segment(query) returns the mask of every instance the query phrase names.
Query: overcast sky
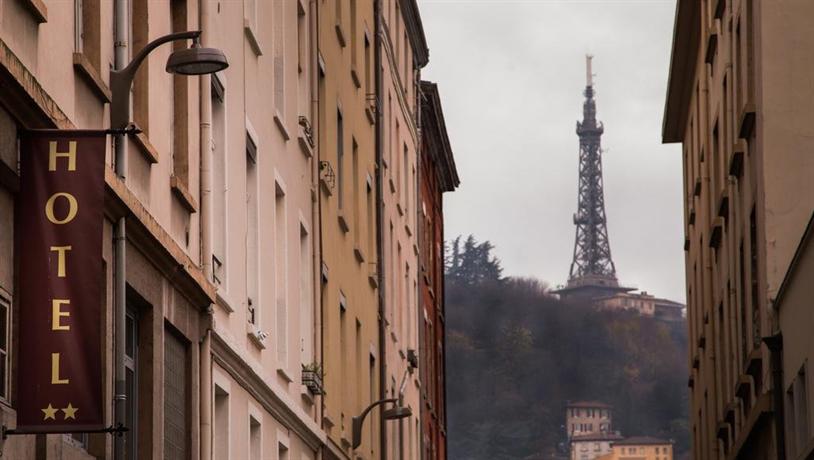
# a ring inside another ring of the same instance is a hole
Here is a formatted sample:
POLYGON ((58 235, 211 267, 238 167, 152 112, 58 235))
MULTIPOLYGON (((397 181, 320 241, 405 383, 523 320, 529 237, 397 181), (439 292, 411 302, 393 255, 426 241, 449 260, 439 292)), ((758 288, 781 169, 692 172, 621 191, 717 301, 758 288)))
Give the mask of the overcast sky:
POLYGON ((458 190, 445 196, 446 237, 472 233, 480 240, 492 240, 508 275, 535 276, 555 286, 566 282, 573 253, 575 230, 572 219, 577 206, 578 144, 574 123, 581 117, 585 79, 585 53, 593 53, 598 118, 606 125, 602 142, 606 209, 611 250, 620 282, 665 297, 684 302, 684 277, 680 147, 661 144, 661 132, 675 5, 675 0, 491 0, 418 0, 430 50, 430 63, 421 76, 439 84, 447 125, 462 183, 458 190))

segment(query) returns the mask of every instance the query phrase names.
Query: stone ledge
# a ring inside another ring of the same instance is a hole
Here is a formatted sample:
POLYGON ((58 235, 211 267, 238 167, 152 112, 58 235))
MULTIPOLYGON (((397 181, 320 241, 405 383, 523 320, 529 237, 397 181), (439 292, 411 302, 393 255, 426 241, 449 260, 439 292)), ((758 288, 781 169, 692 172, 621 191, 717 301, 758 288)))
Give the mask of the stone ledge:
POLYGON ((95 94, 101 98, 103 102, 110 103, 112 99, 112 94, 109 88, 104 82, 96 69, 89 60, 85 54, 81 53, 73 53, 73 62, 74 68, 79 74, 89 85, 95 94))

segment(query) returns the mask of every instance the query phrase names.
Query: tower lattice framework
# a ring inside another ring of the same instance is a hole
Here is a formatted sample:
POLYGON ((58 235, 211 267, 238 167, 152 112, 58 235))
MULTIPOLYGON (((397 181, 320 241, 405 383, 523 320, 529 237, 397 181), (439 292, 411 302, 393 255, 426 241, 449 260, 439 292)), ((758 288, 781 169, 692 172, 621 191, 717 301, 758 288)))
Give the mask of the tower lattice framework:
POLYGON ((607 230, 603 186, 601 137, 604 130, 602 123, 597 121, 591 65, 592 56, 586 56, 587 82, 583 107, 583 120, 577 123, 576 132, 580 140, 578 207, 573 219, 576 227, 576 236, 568 283, 569 288, 581 287, 618 288, 615 266, 612 259, 607 230))

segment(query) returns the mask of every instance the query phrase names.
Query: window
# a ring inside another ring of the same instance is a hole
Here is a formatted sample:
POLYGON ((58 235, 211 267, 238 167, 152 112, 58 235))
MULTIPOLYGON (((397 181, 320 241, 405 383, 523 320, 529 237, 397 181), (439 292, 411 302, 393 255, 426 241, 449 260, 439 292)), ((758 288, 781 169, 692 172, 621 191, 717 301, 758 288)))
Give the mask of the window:
POLYGON ((366 33, 364 36, 364 84, 365 94, 370 96, 373 92, 371 88, 372 72, 372 65, 371 48, 370 39, 366 33))
POLYGON ((407 208, 406 201, 410 198, 406 198, 409 196, 408 181, 409 160, 408 153, 408 149, 406 143, 403 146, 403 159, 401 167, 402 179, 401 197, 405 204, 405 213, 407 213, 407 208))
MULTIPOLYGON (((188 77, 177 73, 172 75, 172 82, 173 95, 172 99, 173 109, 172 130, 172 145, 173 173, 181 185, 187 189, 189 183, 189 156, 188 149, 189 133, 188 126, 189 122, 188 117, 189 110, 188 77)), ((170 10, 172 33, 188 30, 187 0, 170 0, 170 10)), ((184 49, 188 46, 185 40, 175 40, 173 44, 173 50, 179 50, 184 49)))
POLYGON ((753 342, 753 347, 756 348, 760 346, 762 337, 761 334, 761 325, 758 284, 758 253, 757 240, 758 236, 757 232, 756 213, 754 205, 750 215, 750 249, 751 265, 750 269, 751 281, 752 324, 753 342))
POLYGON ((230 436, 229 423, 229 393, 224 389, 216 384, 214 392, 214 413, 213 448, 214 454, 213 458, 220 460, 229 460, 229 440, 230 436))
POLYGON ((277 112, 277 116, 285 117, 285 97, 286 93, 285 86, 285 45, 286 31, 289 21, 284 20, 284 14, 283 1, 276 1, 272 3, 274 9, 273 18, 275 26, 274 29, 274 59, 273 63, 274 81, 274 102, 277 112))
POLYGON ((75 39, 74 48, 75 52, 83 54, 98 73, 101 69, 101 25, 100 4, 100 0, 74 0, 75 8, 75 39))
POLYGON ((301 223, 300 228, 300 259, 299 263, 300 271, 300 292, 301 332, 300 336, 301 340, 301 357, 302 363, 308 364, 314 361, 313 343, 314 339, 313 333, 314 327, 314 306, 312 300, 312 281, 313 279, 311 255, 311 238, 306 228, 301 223))
POLYGON ((245 0, 244 5, 244 17, 249 27, 256 36, 257 32, 257 27, 258 23, 257 18, 257 0, 245 0))
POLYGON ((289 460, 289 454, 288 456, 289 451, 288 447, 282 443, 278 443, 278 460, 289 460))
POLYGON ((246 252, 247 314, 248 322, 256 327, 260 326, 259 309, 259 263, 258 252, 259 248, 258 219, 259 205, 258 201, 257 154, 257 145, 253 137, 247 131, 246 140, 246 203, 247 207, 246 220, 246 252))
POLYGON ((9 327, 10 323, 9 318, 10 306, 10 302, 6 299, 0 296, 0 399, 9 400, 9 357, 8 353, 9 349, 9 327))
POLYGON ((280 368, 288 369, 288 342, 287 289, 288 271, 287 216, 286 196, 281 184, 278 181, 275 185, 275 248, 274 257, 276 278, 277 312, 277 356, 280 368))
POLYGON ((361 229, 359 222, 360 215, 359 208, 360 195, 359 158, 358 146, 356 140, 352 138, 352 151, 351 166, 352 182, 351 180, 352 192, 351 196, 352 202, 352 208, 353 216, 352 216, 354 235, 354 242, 358 248, 361 229))
POLYGON ((305 10, 302 3, 298 1, 297 4, 297 38, 298 60, 298 71, 301 75, 305 72, 308 58, 307 50, 308 46, 307 41, 308 38, 307 33, 307 19, 305 10))
MULTIPOLYGON (((149 63, 146 59, 141 65, 134 79, 132 91, 133 95, 132 103, 133 121, 141 128, 145 135, 149 135, 149 63)), ((133 45, 128 48, 132 58, 134 51, 141 49, 149 43, 148 19, 148 11, 151 5, 155 5, 155 2, 130 1, 130 28, 128 33, 129 43, 133 45)))
MULTIPOLYGON (((369 386, 368 405, 378 400, 376 388, 376 360, 374 355, 370 353, 369 358, 368 381, 369 386)), ((378 424, 376 418, 376 410, 368 415, 371 418, 369 428, 369 434, 371 442, 370 446, 371 458, 374 451, 375 429, 378 424)))
POLYGON ((352 68, 355 70, 357 63, 357 53, 358 42, 357 38, 358 34, 357 29, 358 28, 357 21, 357 0, 350 0, 350 36, 351 54, 351 58, 352 68))
POLYGON ((139 450, 137 440, 138 428, 138 416, 137 409, 139 408, 138 391, 139 382, 138 363, 139 337, 138 323, 139 319, 136 308, 128 304, 125 319, 125 383, 126 405, 126 424, 129 429, 125 435, 125 442, 126 458, 131 459, 137 459, 139 450))
POLYGON ((211 80, 212 139, 212 165, 213 182, 212 186, 213 222, 214 226, 212 252, 212 265, 213 283, 227 290, 227 271, 225 267, 228 237, 227 190, 227 179, 226 122, 225 88, 218 75, 212 75, 211 80))
POLYGON ((344 129, 343 118, 341 110, 337 110, 337 115, 337 183, 338 205, 340 212, 344 207, 344 185, 345 181, 344 172, 344 129))
POLYGON ((262 427, 261 422, 251 415, 249 417, 249 446, 250 460, 262 460, 262 427))
MULTIPOLYGON (((347 332, 347 317, 346 319, 347 301, 345 295, 340 292, 340 302, 339 306, 340 312, 340 321, 339 325, 340 341, 339 343, 341 356, 340 381, 346 381, 347 377, 346 373, 349 369, 348 365, 347 332)), ((340 396, 341 399, 347 399, 347 385, 343 385, 343 392, 340 396)))
POLYGON ((372 180, 368 174, 366 184, 366 215, 367 237, 367 252, 370 258, 374 257, 376 240, 376 235, 375 233, 376 229, 374 219, 374 201, 372 180))
POLYGON ((170 328, 166 328, 164 336, 164 447, 164 457, 179 459, 189 458, 190 454, 191 436, 190 426, 188 422, 191 418, 189 389, 191 388, 188 353, 188 344, 182 336, 170 328))

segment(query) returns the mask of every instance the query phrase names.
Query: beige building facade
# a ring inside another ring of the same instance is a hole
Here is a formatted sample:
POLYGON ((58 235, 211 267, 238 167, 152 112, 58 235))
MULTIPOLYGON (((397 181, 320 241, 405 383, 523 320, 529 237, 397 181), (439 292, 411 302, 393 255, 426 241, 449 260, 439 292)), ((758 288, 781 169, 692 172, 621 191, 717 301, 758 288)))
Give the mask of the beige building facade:
POLYGON ((684 305, 670 300, 656 297, 646 291, 640 292, 620 292, 610 296, 595 299, 596 304, 601 308, 612 310, 630 310, 638 312, 640 315, 654 318, 666 321, 681 321, 684 317, 684 305))
POLYGON ((566 428, 569 438, 581 436, 608 434, 612 433, 612 406, 608 404, 598 401, 576 401, 574 402, 569 402, 566 407, 566 428))
POLYGON ((372 409, 364 423, 360 446, 352 453, 352 419, 372 403, 380 399, 380 367, 382 363, 379 341, 379 317, 376 225, 378 213, 376 205, 376 158, 374 46, 375 21, 373 2, 349 1, 320 1, 318 109, 321 251, 321 278, 325 381, 322 427, 326 433, 331 458, 380 458, 380 410, 372 409))
POLYGON ((610 433, 601 433, 597 434, 592 434, 573 436, 570 441, 570 460, 593 460, 601 458, 612 453, 612 442, 624 439, 621 435, 610 433))
POLYGON ((693 438, 693 458, 783 458, 783 422, 777 420, 783 411, 782 380, 776 371, 779 357, 778 313, 773 305, 814 207, 814 158, 808 153, 814 149, 814 127, 808 107, 814 99, 810 81, 814 73, 814 40, 807 17, 814 13, 814 4, 802 1, 780 2, 753 0, 678 2, 663 134, 664 142, 680 142, 683 148, 684 180, 685 243, 690 355, 691 427, 693 438))
POLYGON ((612 452, 596 458, 598 460, 673 460, 673 447, 671 441, 647 437, 633 437, 618 441, 611 443, 612 452))
MULTIPOLYGON (((417 354, 419 342, 418 279, 419 270, 417 229, 418 207, 418 162, 420 145, 419 115, 420 111, 419 96, 420 71, 427 63, 428 51, 416 0, 382 0, 380 4, 382 17, 379 47, 381 76, 379 94, 382 111, 380 118, 381 147, 380 172, 382 188, 380 226, 382 232, 383 314, 384 397, 398 398, 415 413, 420 413, 420 391, 417 354)), ((412 417, 388 424, 386 428, 388 441, 383 458, 418 458, 421 454, 421 428, 418 418, 412 417)))

